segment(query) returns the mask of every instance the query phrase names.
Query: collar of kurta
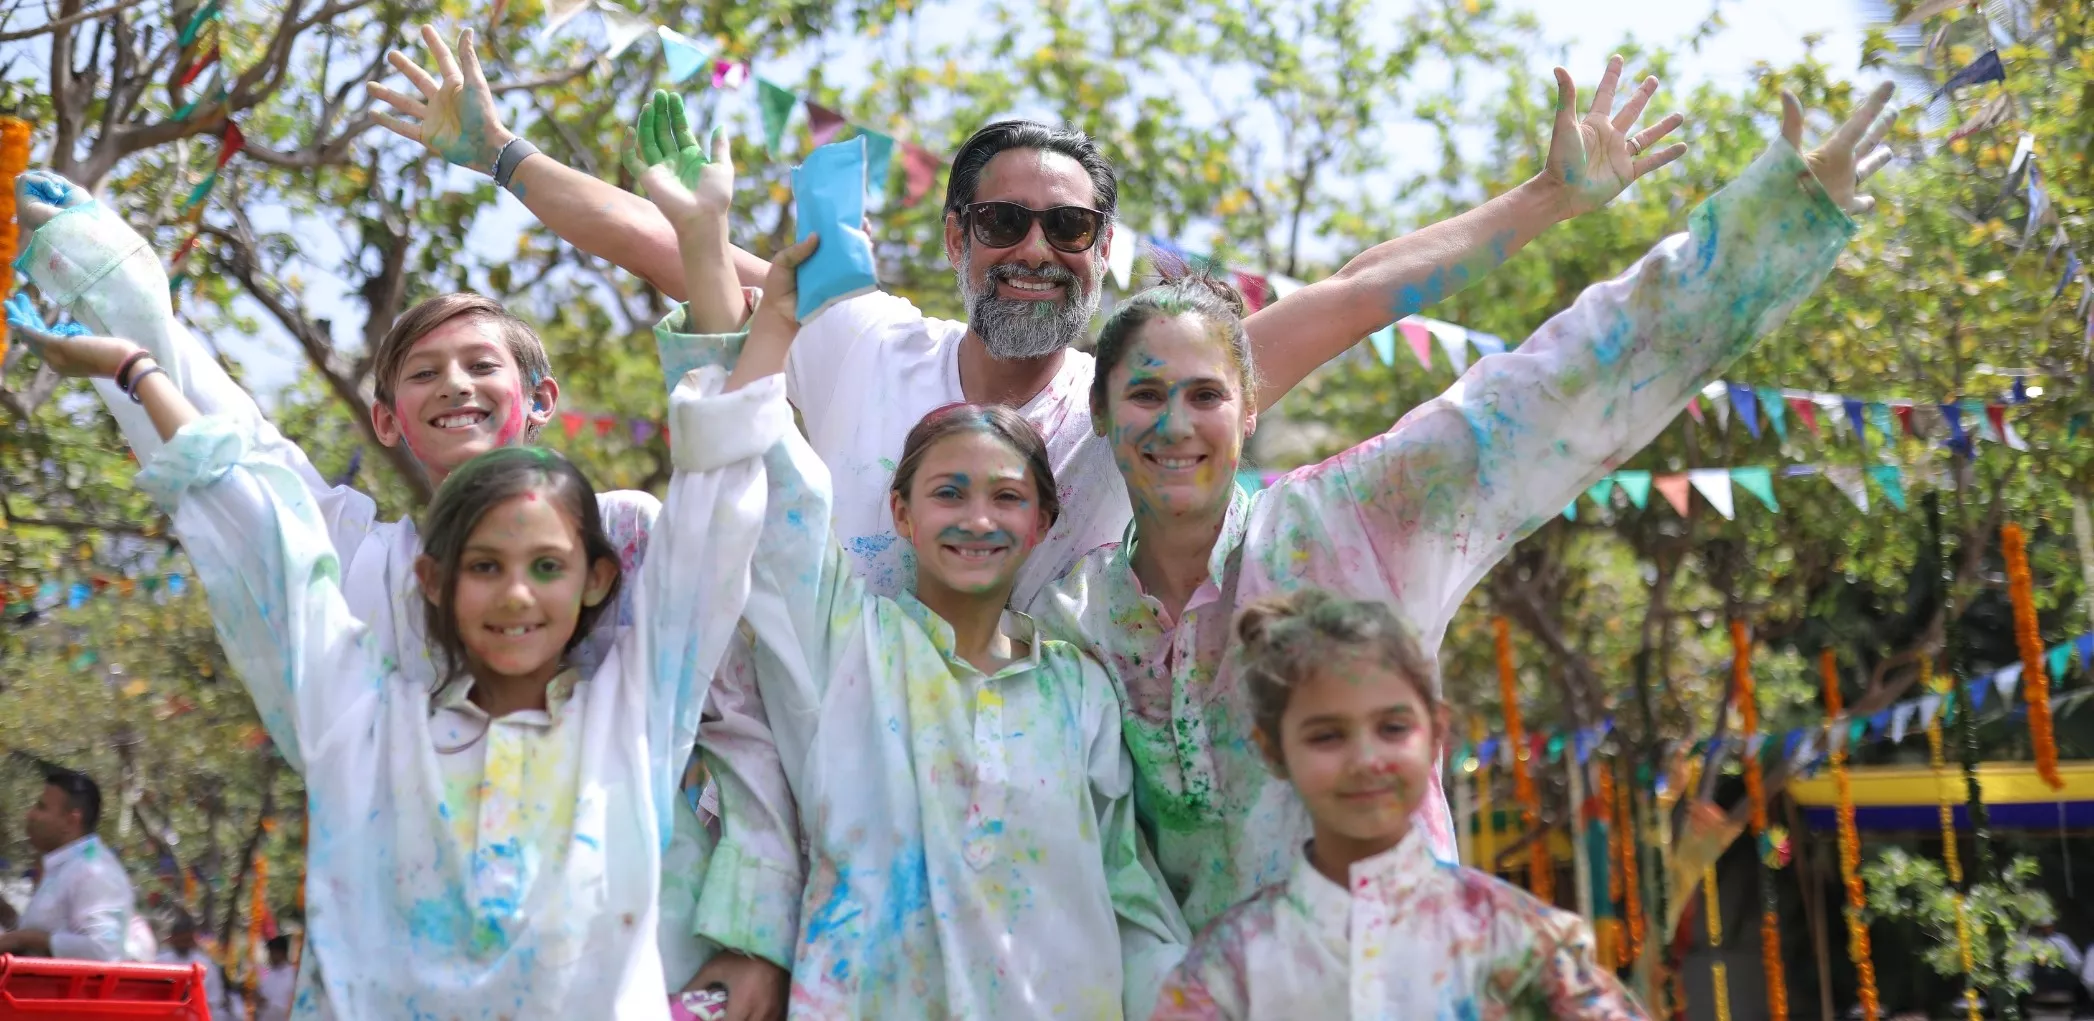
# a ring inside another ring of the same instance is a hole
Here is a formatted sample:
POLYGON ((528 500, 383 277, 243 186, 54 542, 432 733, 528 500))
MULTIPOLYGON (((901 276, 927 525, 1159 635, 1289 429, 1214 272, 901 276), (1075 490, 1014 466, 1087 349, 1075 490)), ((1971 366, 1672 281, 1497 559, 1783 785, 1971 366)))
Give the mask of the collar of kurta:
MULTIPOLYGON (((501 718, 503 722, 549 727, 571 700, 579 678, 576 671, 570 668, 559 672, 547 685, 547 711, 527 710, 510 713, 501 718)), ((442 685, 432 701, 432 712, 448 710, 484 720, 490 719, 485 710, 470 701, 469 696, 474 679, 467 673, 442 685)))
POLYGON ((96 834, 89 834, 66 844, 42 857, 41 877, 47 879, 60 867, 73 861, 89 859, 108 853, 96 834))
MULTIPOLYGON (((1248 517, 1254 497, 1240 485, 1232 487, 1221 530, 1209 554, 1208 582, 1217 586, 1221 585, 1229 556, 1242 542, 1248 526, 1248 517)), ((1137 522, 1130 518, 1119 547, 1118 558, 1130 571, 1138 542, 1137 522)))
MULTIPOLYGON (((946 620, 916 599, 913 593, 902 593, 896 601, 907 616, 923 630, 937 650, 950 666, 978 673, 978 669, 957 653, 954 629, 946 620)), ((1041 652, 1036 624, 1030 616, 1006 608, 999 619, 998 630, 1015 645, 1022 643, 1027 651, 1000 671, 997 676, 1014 671, 1028 671, 1039 667, 1041 652)))
POLYGON ((1353 863, 1349 870, 1350 888, 1335 884, 1310 862, 1305 849, 1297 863, 1294 884, 1297 893, 1318 917, 1348 918, 1350 901, 1356 897, 1388 903, 1414 889, 1442 866, 1433 856, 1422 826, 1414 823, 1409 833, 1393 848, 1353 863))

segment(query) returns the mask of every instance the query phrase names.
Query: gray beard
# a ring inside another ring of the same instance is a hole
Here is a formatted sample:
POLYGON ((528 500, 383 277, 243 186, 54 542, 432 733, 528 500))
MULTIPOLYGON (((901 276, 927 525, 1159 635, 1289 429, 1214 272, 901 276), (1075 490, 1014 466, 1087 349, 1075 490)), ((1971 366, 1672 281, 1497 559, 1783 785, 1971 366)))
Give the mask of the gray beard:
POLYGON ((985 287, 977 292, 971 283, 971 241, 957 270, 960 291, 968 312, 969 327, 982 339, 991 357, 1003 361, 1042 358, 1068 347, 1085 337, 1100 304, 1102 275, 1085 281, 1057 264, 1024 271, 1026 275, 1044 277, 1065 285, 1064 298, 1051 302, 1005 299, 997 296, 995 285, 1000 276, 1016 275, 1021 268, 1007 263, 988 268, 985 287))

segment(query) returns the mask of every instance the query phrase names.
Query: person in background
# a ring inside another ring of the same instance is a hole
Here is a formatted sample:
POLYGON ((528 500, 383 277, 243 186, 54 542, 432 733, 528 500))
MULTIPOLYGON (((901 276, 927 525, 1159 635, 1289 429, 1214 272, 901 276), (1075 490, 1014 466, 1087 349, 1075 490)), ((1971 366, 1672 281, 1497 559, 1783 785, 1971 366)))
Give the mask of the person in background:
POLYGON ((170 925, 166 947, 157 954, 157 963, 181 966, 201 965, 204 971, 205 999, 213 1019, 229 1019, 237 1016, 228 998, 224 972, 220 965, 198 944, 196 921, 185 912, 178 914, 170 925))
POLYGON ((296 970, 291 961, 289 936, 279 935, 268 940, 266 946, 269 962, 258 978, 256 989, 258 1004, 256 1021, 287 1021, 291 1013, 296 970))
POLYGON ((0 935, 0 953, 115 962, 126 958, 129 921, 135 912, 132 885, 114 853, 94 834, 101 814, 101 793, 94 781, 83 773, 55 767, 46 769, 44 790, 26 814, 25 827, 29 842, 42 857, 41 875, 32 897, 19 913, 0 900, 0 924, 12 930, 0 935))

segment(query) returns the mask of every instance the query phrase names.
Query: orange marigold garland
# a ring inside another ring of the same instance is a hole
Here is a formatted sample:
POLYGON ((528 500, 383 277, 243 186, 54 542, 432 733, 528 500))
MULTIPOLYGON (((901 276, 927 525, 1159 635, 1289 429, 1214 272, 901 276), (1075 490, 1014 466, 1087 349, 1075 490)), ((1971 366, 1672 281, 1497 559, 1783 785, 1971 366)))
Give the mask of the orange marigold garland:
POLYGON ((2011 522, 2002 526, 2002 548, 2014 618, 2017 642, 2022 661, 2022 692, 2028 706, 2028 719, 2038 775, 2055 791, 2065 785, 2058 769, 2058 756, 2051 713, 2049 687, 2033 598, 2033 591, 2023 532, 2019 525, 2011 522))
POLYGON ((1633 824, 1633 794, 1625 790, 1616 809, 1621 838, 1618 842, 1623 909, 1626 922, 1626 944, 1624 950, 1624 962, 1632 966, 1641 958, 1645 931, 1639 872, 1639 851, 1637 834, 1633 824))
POLYGON ((1515 795, 1521 804, 1524 831, 1529 834, 1530 892, 1546 903, 1554 903, 1553 864, 1545 835, 1534 833, 1540 824, 1540 797, 1531 777, 1527 761, 1530 751, 1522 723, 1517 694, 1516 676, 1513 668, 1509 620, 1500 615, 1493 620, 1502 708, 1506 726, 1506 739, 1512 743, 1515 795))
MULTIPOLYGON (((1834 733, 1828 732, 1832 773, 1835 781, 1841 874, 1847 897, 1845 917, 1849 938, 1849 953, 1857 971, 1858 993, 1865 1021, 1878 1021, 1879 1006, 1868 931, 1862 916, 1866 903, 1863 881, 1860 875, 1860 853, 1854 806, 1846 763, 1845 743, 1834 733)), ((1839 686, 1835 654, 1831 648, 1821 651, 1820 667, 1826 695, 1826 708, 1831 730, 1844 726, 1844 708, 1839 686)))
POLYGON ((1617 970, 1623 963, 1623 924, 1617 910, 1623 896, 1621 869, 1616 862, 1616 846, 1622 835, 1615 830, 1616 796, 1612 765, 1603 760, 1595 759, 1596 775, 1594 802, 1596 820, 1602 837, 1601 861, 1607 877, 1606 891, 1598 893, 1605 906, 1595 924, 1600 961, 1603 967, 1617 970))
MULTIPOLYGON (((1733 681, 1741 718, 1741 730, 1745 743, 1743 767, 1750 809, 1751 829, 1759 845, 1759 858, 1764 863, 1772 857, 1773 838, 1769 835, 1763 777, 1755 742, 1759 729, 1755 682, 1751 668, 1751 641, 1745 621, 1734 619, 1729 623, 1734 650, 1733 681)), ((1760 929, 1763 971, 1768 990, 1768 1010, 1771 1021, 1786 1021, 1789 1016, 1785 973, 1771 879, 1763 870, 1760 877, 1764 901, 1760 929)))
MULTIPOLYGON (((30 124, 24 120, 9 116, 0 116, 0 299, 10 296, 14 288, 13 261, 17 253, 19 234, 15 194, 16 178, 27 169, 30 147, 30 124)), ((8 336, 5 321, 0 319, 0 363, 4 363, 8 348, 8 336)))

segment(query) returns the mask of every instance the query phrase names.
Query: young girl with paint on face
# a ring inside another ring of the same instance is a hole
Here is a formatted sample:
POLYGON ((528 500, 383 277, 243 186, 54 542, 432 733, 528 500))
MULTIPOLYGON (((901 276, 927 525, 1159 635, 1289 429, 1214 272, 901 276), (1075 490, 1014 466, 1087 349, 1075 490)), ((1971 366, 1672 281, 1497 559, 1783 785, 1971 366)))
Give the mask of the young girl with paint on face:
MULTIPOLYGON (((1041 436, 1015 409, 955 404, 928 414, 910 433, 891 482, 891 512, 916 564, 914 589, 895 598, 873 596, 832 534, 829 472, 802 437, 791 431, 765 456, 769 496, 746 620, 756 638, 754 676, 797 806, 809 862, 792 975, 791 1016, 815 1018, 1146 1018, 1188 935, 1134 821, 1132 765, 1121 739, 1119 705, 1101 666, 1070 646, 1041 636, 1029 618, 1005 608, 1019 571, 1058 513, 1057 489, 1041 436)), ((745 335, 711 337, 718 351, 775 350, 778 370, 797 327, 792 277, 774 274, 745 335)), ((738 292, 693 285, 693 295, 716 294, 739 315, 738 292)), ((723 803, 725 826, 736 826, 735 806, 723 803)), ((709 260, 730 285, 726 260, 709 260)), ((770 410, 787 414, 782 391, 770 410)))
POLYGON ((1290 1021, 1297 1018, 1446 1018, 1641 1021, 1646 1015, 1611 972, 1598 964, 1589 926, 1493 876, 1436 859, 1415 819, 1444 746, 1448 715, 1436 696, 1437 670, 1386 604, 1341 599, 1319 589, 1307 588, 1246 607, 1237 624, 1245 684, 1255 714, 1255 743, 1273 773, 1293 786, 1311 819, 1313 837, 1297 851, 1289 876, 1232 909, 1206 929, 1166 985, 1155 1016, 1160 1021, 1290 1021))
MULTIPOLYGON (((1100 333, 1092 405, 1095 429, 1111 444, 1133 507, 1133 521, 1123 542, 1091 551, 1029 608, 1049 634, 1090 648, 1110 667, 1126 708, 1125 734, 1136 764, 1139 805, 1161 868, 1194 928, 1288 874, 1311 820, 1295 791, 1268 771, 1253 738, 1254 713, 1229 623, 1241 605, 1313 584, 1348 598, 1387 602, 1430 659, 1464 596, 1516 541, 1556 514, 1593 480, 1642 448, 1712 379, 1815 289, 1854 230, 1855 145, 1888 96, 1881 90, 1819 150, 1799 156, 1800 110, 1784 120, 1784 136, 1739 178, 1688 215, 1688 233, 1667 239, 1620 277, 1593 286, 1514 351, 1483 357, 1440 397, 1405 414, 1389 431, 1252 495, 1234 484, 1245 440, 1255 428, 1255 378, 1234 290, 1211 280, 1176 279, 1122 302, 1100 333)), ((1456 855, 1448 812, 1434 772, 1419 812, 1428 846, 1445 861, 1456 855)))
POLYGON ((325 977, 325 1004, 343 1021, 391 1021, 405 1017, 666 1019, 665 978, 655 935, 661 863, 677 792, 712 673, 742 610, 764 499, 760 454, 793 428, 779 377, 730 379, 720 367, 694 371, 671 396, 674 472, 653 555, 635 577, 623 574, 587 479, 556 452, 504 446, 466 461, 446 477, 422 521, 417 601, 440 666, 435 687, 401 669, 343 600, 339 560, 309 488, 241 416, 201 416, 150 355, 127 340, 28 333, 47 363, 65 374, 110 379, 143 407, 164 444, 147 457, 139 481, 166 509, 208 595, 221 641, 282 755, 306 778, 310 827, 307 867, 308 944, 325 977), (577 668, 576 651, 627 588, 633 618, 590 671, 577 668))

